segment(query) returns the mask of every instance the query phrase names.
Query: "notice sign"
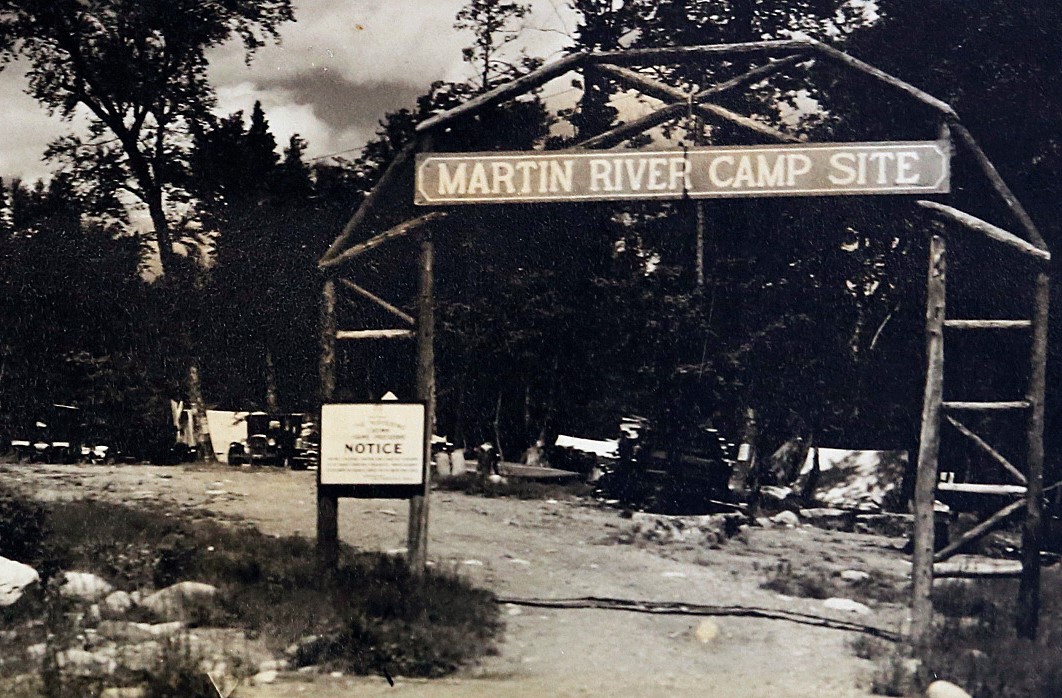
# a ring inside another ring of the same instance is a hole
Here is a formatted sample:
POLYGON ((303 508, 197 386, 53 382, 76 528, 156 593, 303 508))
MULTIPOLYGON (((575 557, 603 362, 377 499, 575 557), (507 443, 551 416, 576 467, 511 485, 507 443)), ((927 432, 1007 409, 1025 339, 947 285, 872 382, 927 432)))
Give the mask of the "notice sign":
POLYGON ((415 203, 419 205, 482 203, 657 199, 896 194, 933 194, 949 192, 949 149, 947 143, 931 141, 899 142, 790 144, 765 146, 713 147, 658 151, 631 150, 613 151, 571 150, 499 153, 420 154, 416 162, 415 203))
POLYGON ((422 403, 383 402, 358 404, 328 404, 322 406, 320 485, 418 485, 424 482, 425 465, 424 460, 425 408, 422 403))

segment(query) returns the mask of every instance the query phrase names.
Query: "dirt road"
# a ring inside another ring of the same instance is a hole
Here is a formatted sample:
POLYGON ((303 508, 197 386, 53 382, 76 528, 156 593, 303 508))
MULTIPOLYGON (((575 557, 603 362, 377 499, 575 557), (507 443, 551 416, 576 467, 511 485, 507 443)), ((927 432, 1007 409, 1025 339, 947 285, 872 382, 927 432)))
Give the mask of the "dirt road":
MULTIPOLYGON (((429 681, 398 679, 394 688, 380 677, 289 676, 267 686, 241 686, 236 695, 248 698, 379 696, 684 696, 715 698, 842 698, 866 696, 872 663, 855 657, 849 646, 854 634, 782 621, 731 617, 699 618, 598 610, 561 610, 503 606, 506 628, 498 653, 448 679, 429 681)), ((430 557, 434 565, 453 569, 505 597, 607 596, 639 600, 764 607, 800 611, 897 630, 904 612, 899 606, 875 603, 871 615, 857 616, 827 609, 821 600, 783 597, 759 586, 781 559, 795 567, 814 566, 832 571, 859 569, 901 586, 906 566, 892 539, 823 531, 805 526, 789 529, 757 528, 715 550, 676 545, 635 546, 615 543, 616 535, 631 524, 615 511, 576 501, 488 499, 437 491, 431 499, 430 557)), ((314 535, 314 473, 217 467, 45 466, 5 466, 0 476, 6 481, 23 482, 44 498, 98 497, 127 502, 158 499, 184 506, 206 507, 222 516, 250 520, 266 533, 314 535)), ((340 535, 344 541, 360 548, 398 551, 405 545, 406 502, 383 500, 343 500, 340 506, 340 535)))

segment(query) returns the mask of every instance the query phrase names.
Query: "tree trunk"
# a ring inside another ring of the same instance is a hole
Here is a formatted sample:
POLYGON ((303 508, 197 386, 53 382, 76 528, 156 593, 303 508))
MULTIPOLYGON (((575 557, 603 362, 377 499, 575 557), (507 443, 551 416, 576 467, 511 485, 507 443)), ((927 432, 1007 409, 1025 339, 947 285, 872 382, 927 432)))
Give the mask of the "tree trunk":
POLYGON ((275 414, 279 412, 279 405, 276 374, 272 352, 268 347, 265 351, 264 361, 266 388, 266 398, 265 398, 267 409, 271 414, 275 414))
POLYGON ((206 410, 202 395, 202 389, 199 371, 198 361, 192 358, 188 371, 188 393, 190 406, 195 417, 195 435, 200 459, 205 462, 210 463, 214 462, 214 454, 210 436, 207 426, 207 419, 206 410))

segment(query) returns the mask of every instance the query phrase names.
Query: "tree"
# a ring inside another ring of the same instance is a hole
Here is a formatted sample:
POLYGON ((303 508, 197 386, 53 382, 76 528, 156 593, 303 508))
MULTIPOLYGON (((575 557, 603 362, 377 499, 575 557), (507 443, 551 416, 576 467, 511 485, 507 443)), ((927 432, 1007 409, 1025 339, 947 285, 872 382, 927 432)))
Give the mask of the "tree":
POLYGON ((474 38, 473 45, 462 50, 464 60, 477 68, 479 82, 478 91, 484 92, 500 81, 511 78, 522 68, 526 68, 526 60, 515 63, 504 58, 504 48, 519 38, 520 30, 511 24, 525 17, 530 11, 530 4, 497 0, 471 0, 456 14, 455 29, 472 31, 474 38))
POLYGON ((30 61, 29 93, 50 111, 67 119, 86 112, 91 119, 87 135, 70 135, 54 143, 48 153, 68 166, 84 181, 99 212, 121 214, 120 204, 128 194, 145 206, 150 214, 162 272, 170 270, 174 253, 170 204, 181 201, 187 143, 182 136, 192 123, 207 117, 215 95, 206 77, 206 51, 236 36, 242 41, 249 57, 269 37, 276 38, 279 24, 293 19, 291 0, 229 0, 207 3, 196 0, 52 0, 48 2, 0 0, 0 45, 7 57, 18 56, 30 61))

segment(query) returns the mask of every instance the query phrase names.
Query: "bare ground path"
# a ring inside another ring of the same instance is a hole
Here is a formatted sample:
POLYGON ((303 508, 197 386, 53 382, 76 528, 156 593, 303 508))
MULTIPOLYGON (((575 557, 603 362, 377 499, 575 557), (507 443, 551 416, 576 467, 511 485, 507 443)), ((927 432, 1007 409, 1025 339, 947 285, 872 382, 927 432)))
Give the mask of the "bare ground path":
MULTIPOLYGON (((563 610, 502 606, 506 627, 498 653, 448 679, 425 681, 398 678, 393 688, 381 677, 288 676, 269 686, 241 686, 236 695, 249 698, 379 696, 701 696, 711 698, 853 698, 865 696, 872 663, 856 658, 849 646, 854 634, 782 621, 732 617, 713 617, 718 634, 706 643, 696 637, 701 618, 598 610, 563 610)), ((891 539, 810 529, 751 529, 743 540, 732 540, 716 551, 674 545, 642 547, 615 543, 614 535, 629 524, 614 511, 575 501, 489 499, 439 491, 432 496, 429 556, 436 566, 450 568, 505 597, 607 596, 639 600, 753 606, 806 612, 898 630, 903 609, 890 604, 877 604, 872 615, 856 617, 828 610, 819 600, 784 597, 759 587, 780 559, 788 559, 794 568, 811 565, 831 570, 860 569, 902 585, 905 566, 891 539)), ((314 473, 208 467, 94 466, 4 466, 0 478, 25 485, 44 498, 105 498, 117 501, 162 500, 252 522, 266 533, 314 535, 314 473)), ((406 502, 385 500, 343 500, 340 506, 340 534, 343 541, 364 549, 397 550, 405 546, 406 502)))

